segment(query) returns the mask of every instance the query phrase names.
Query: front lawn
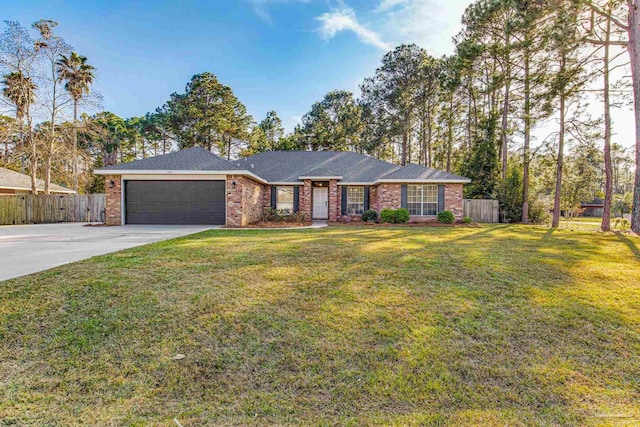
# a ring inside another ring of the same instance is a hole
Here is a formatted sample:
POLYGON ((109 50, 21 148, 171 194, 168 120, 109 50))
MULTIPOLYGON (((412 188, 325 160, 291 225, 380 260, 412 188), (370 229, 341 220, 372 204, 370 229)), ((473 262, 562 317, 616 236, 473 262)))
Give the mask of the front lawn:
POLYGON ((348 227, 287 231, 219 230, 103 256, 24 278, 0 283, 0 425, 175 425, 174 417, 184 426, 231 424, 294 425, 633 425, 640 422, 640 239, 631 236, 549 230, 535 227, 494 225, 480 228, 376 228, 348 227))

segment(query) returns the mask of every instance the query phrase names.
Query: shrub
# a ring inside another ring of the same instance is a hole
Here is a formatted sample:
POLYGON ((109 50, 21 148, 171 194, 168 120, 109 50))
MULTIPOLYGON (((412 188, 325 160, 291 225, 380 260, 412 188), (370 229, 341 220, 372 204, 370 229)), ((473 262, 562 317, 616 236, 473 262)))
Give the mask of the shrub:
POLYGON ((306 213, 302 212, 293 213, 288 210, 279 210, 270 208, 266 208, 263 212, 261 220, 267 222, 299 222, 301 223, 306 221, 306 213))
POLYGON ((378 219, 378 215, 376 211, 372 209, 371 209, 364 211, 362 215, 362 220, 366 222, 373 222, 377 220, 378 219))
POLYGON ((409 221, 409 216, 410 218, 409 212, 407 209, 401 208, 402 209, 397 209, 395 212, 396 219, 396 223, 405 223, 409 221))
POLYGON ((391 223, 395 224, 406 223, 409 219, 409 211, 406 209, 395 209, 397 210, 385 208, 380 213, 380 218, 382 222, 387 223, 391 223))
POLYGON ((470 217, 463 217, 462 222, 466 224, 471 224, 473 221, 474 220, 470 217))
POLYGON ((386 223, 395 223, 395 211, 392 209, 386 208, 381 210, 380 215, 381 222, 386 223))
POLYGON ((437 216, 439 222, 442 223, 447 224, 451 224, 453 223, 455 218, 453 213, 451 211, 445 210, 440 212, 439 212, 437 216))
POLYGON ((616 218, 614 228, 618 228, 621 230, 628 230, 630 227, 630 222, 628 219, 624 218, 616 218))

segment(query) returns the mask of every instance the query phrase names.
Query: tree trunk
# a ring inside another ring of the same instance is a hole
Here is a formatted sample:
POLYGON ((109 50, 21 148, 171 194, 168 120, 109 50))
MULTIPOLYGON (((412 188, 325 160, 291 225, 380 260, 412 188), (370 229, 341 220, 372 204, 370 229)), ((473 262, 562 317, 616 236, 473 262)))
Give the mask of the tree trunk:
POLYGON ((449 172, 451 171, 451 158, 453 142, 453 122, 454 118, 453 105, 453 94, 451 94, 450 103, 450 107, 448 124, 447 139, 446 165, 446 171, 449 172))
POLYGON ((602 231, 610 231, 610 222, 613 186, 613 177, 611 155, 611 125, 609 82, 609 52, 610 48, 609 44, 610 40, 611 24, 611 20, 607 19, 605 39, 604 50, 604 66, 603 70, 604 86, 604 152, 605 174, 605 196, 603 210, 603 214, 601 226, 602 231))
POLYGON ((427 144, 426 149, 427 163, 427 167, 431 168, 432 166, 432 140, 433 136, 432 123, 431 113, 429 112, 428 116, 427 129, 427 144))
POLYGON ((530 113, 531 109, 530 98, 530 60, 528 47, 527 49, 526 47, 524 57, 524 137, 523 160, 523 195, 522 222, 526 224, 529 222, 529 173, 531 125, 531 118, 530 113))
MULTIPOLYGON (((561 210, 560 208, 562 187, 563 165, 563 156, 565 133, 565 105, 566 99, 564 92, 560 96, 560 124, 559 135, 558 152, 556 174, 556 180, 553 211, 552 224, 552 228, 557 228, 559 224, 561 210)), ((561 58, 561 62, 560 73, 564 73, 565 58, 561 58)))
POLYGON ((629 0, 629 39, 628 48, 631 61, 632 78, 634 98, 635 121, 636 141, 635 139, 636 159, 633 206, 632 212, 631 225, 633 231, 640 234, 640 13, 637 2, 633 2, 629 0))
POLYGON ((502 177, 505 181, 507 176, 508 154, 508 137, 507 133, 508 119, 510 87, 510 81, 507 75, 507 80, 505 86, 504 98, 504 102, 502 116, 502 127, 501 131, 502 149, 501 159, 502 161, 502 177))
POLYGON ((78 143, 78 137, 77 114, 77 110, 78 102, 74 100, 74 106, 73 111, 74 119, 74 129, 73 152, 73 176, 74 190, 78 193, 78 178, 77 159, 78 155, 77 151, 78 143))
POLYGON ((401 155, 401 165, 405 167, 407 160, 408 136, 408 125, 406 119, 403 128, 402 140, 401 155))

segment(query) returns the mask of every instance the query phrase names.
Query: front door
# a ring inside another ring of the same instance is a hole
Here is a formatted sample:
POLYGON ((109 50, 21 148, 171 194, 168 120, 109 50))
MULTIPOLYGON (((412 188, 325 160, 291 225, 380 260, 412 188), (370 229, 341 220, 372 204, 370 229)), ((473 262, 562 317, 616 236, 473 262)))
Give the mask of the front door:
POLYGON ((328 188, 324 187, 314 187, 313 190, 313 219, 328 219, 328 188))

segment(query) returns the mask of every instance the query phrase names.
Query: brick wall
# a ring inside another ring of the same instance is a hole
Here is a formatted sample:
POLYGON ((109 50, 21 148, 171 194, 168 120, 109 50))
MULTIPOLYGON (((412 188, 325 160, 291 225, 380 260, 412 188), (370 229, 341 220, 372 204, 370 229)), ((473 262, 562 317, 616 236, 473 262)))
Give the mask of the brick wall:
MULTIPOLYGON (((370 187, 370 207, 378 212, 385 208, 397 209, 401 207, 401 184, 378 184, 380 185, 370 187)), ((463 184, 445 184, 445 204, 444 209, 452 211, 457 220, 461 220, 463 216, 463 184)), ((432 217, 414 217, 410 218, 410 222, 426 222, 436 220, 432 217)))
POLYGON ((121 176, 111 175, 106 175, 105 179, 106 203, 105 210, 106 225, 122 225, 122 219, 121 215, 122 209, 121 203, 122 199, 122 193, 121 176), (113 188, 111 188, 110 182, 114 182, 113 188))
POLYGON ((261 218, 264 207, 266 187, 263 185, 247 177, 236 175, 227 175, 227 212, 226 217, 227 225, 233 227, 239 227, 247 225, 257 221, 261 218), (235 181, 235 189, 233 184, 235 181))
POLYGON ((456 220, 461 220, 463 217, 463 184, 445 184, 445 209, 453 212, 456 220))
POLYGON ((377 187, 377 211, 381 210, 385 208, 397 209, 401 208, 401 184, 379 184, 377 187))

